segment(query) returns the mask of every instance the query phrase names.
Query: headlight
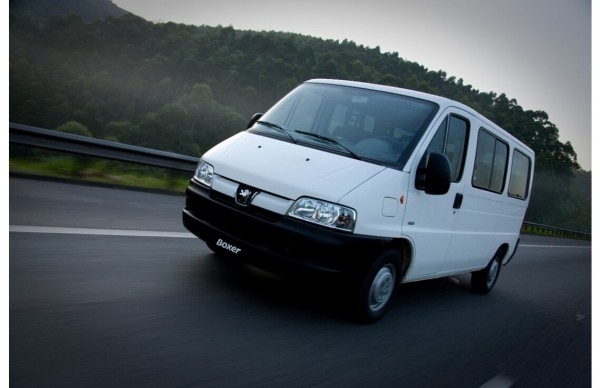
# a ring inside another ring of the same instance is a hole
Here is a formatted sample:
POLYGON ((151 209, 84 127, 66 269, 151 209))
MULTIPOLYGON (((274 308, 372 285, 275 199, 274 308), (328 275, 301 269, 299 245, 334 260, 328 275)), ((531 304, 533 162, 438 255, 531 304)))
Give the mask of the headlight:
POLYGON ((194 178, 203 184, 207 186, 211 187, 212 185, 214 170, 212 166, 201 160, 199 163, 195 173, 194 178))
POLYGON ((301 198, 295 202, 293 206, 289 209, 288 215, 295 218, 325 226, 346 231, 353 231, 356 221, 356 211, 352 209, 331 203, 310 198, 301 198))

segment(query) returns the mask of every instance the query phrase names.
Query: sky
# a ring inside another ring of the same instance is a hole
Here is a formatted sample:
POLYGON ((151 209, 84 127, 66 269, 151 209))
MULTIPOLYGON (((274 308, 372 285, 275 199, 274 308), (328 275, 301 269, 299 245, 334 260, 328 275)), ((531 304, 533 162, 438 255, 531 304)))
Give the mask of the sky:
POLYGON ((182 23, 191 25, 230 26, 242 30, 293 32, 325 39, 347 40, 372 48, 379 46, 382 52, 396 52, 403 59, 418 63, 433 71, 441 70, 482 92, 505 93, 509 99, 514 99, 526 110, 542 110, 548 113, 550 121, 558 127, 561 142, 570 141, 578 156, 578 162, 584 170, 591 170, 592 86, 592 17, 591 0, 375 0, 358 2, 345 0, 307 0, 288 2, 280 0, 135 0, 112 0, 116 5, 149 21, 182 23))

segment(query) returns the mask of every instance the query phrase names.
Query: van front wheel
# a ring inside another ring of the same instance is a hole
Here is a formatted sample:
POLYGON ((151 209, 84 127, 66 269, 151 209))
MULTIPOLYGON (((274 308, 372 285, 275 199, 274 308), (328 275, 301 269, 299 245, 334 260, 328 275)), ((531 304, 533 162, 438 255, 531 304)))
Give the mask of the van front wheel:
POLYGON ((486 294, 490 292, 494 286, 498 278, 500 272, 501 264, 501 256, 497 253, 487 266, 487 267, 479 271, 472 273, 471 278, 471 287, 474 292, 481 294, 486 294))
POLYGON ((356 315, 359 320, 363 322, 374 322, 381 318, 387 311, 398 289, 401 277, 402 257, 398 251, 394 250, 388 250, 379 256, 372 265, 366 275, 358 285, 358 291, 356 315))

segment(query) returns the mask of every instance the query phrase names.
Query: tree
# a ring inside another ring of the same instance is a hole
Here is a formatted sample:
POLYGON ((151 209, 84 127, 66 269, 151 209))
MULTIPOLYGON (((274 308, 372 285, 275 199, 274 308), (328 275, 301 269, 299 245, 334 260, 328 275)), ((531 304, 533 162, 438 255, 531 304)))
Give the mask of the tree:
POLYGON ((57 128, 58 131, 66 133, 78 135, 83 136, 92 137, 91 133, 86 126, 76 121, 68 121, 57 128))

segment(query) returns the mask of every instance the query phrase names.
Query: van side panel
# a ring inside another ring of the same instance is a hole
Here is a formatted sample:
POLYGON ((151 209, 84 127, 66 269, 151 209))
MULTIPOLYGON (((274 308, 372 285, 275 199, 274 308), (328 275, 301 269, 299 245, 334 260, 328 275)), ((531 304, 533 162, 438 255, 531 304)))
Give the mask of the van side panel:
POLYGON ((452 242, 449 248, 446 262, 438 276, 454 273, 474 271, 484 268, 502 245, 508 245, 508 254, 513 251, 519 238, 520 230, 526 211, 528 199, 524 200, 509 197, 508 194, 512 157, 516 145, 513 139, 499 131, 491 124, 476 120, 474 129, 471 133, 465 176, 464 199, 461 207, 457 212, 456 222, 454 226, 452 242), (504 182, 501 191, 486 190, 475 186, 474 174, 477 167, 475 157, 477 152, 478 136, 482 133, 492 135, 508 147, 507 163, 504 172, 504 182))
POLYGON ((466 272, 480 269, 486 266, 500 246, 504 244, 514 247, 519 236, 519 232, 525 209, 508 204, 504 201, 500 201, 500 194, 482 192, 467 185, 462 207, 456 221, 454 233, 447 260, 440 274, 442 277, 444 273, 466 272))
POLYGON ((492 124, 458 108, 448 107, 432 125, 431 134, 424 137, 425 141, 415 154, 410 175, 408 201, 404 222, 403 233, 413 244, 414 257, 407 277, 409 281, 474 271, 484 268, 501 246, 508 245, 507 253, 512 253, 516 247, 529 199, 508 197, 512 157, 515 147, 533 161, 534 155, 509 135, 492 124), (433 137, 433 132, 446 115, 454 113, 469 120, 470 128, 463 173, 460 181, 452 183, 449 192, 444 195, 428 195, 423 191, 414 189, 414 181, 417 164, 424 154, 433 137), (479 136, 483 133, 481 149, 489 153, 489 141, 498 142, 492 149, 494 153, 499 150, 498 156, 481 153, 479 160, 481 164, 477 166, 477 155, 479 136), (486 179, 491 183, 487 190, 481 187, 486 179), (462 195, 462 202, 454 201, 462 195), (478 167, 477 176, 478 180, 473 178, 478 167), (493 166, 494 171, 485 171, 493 166))

